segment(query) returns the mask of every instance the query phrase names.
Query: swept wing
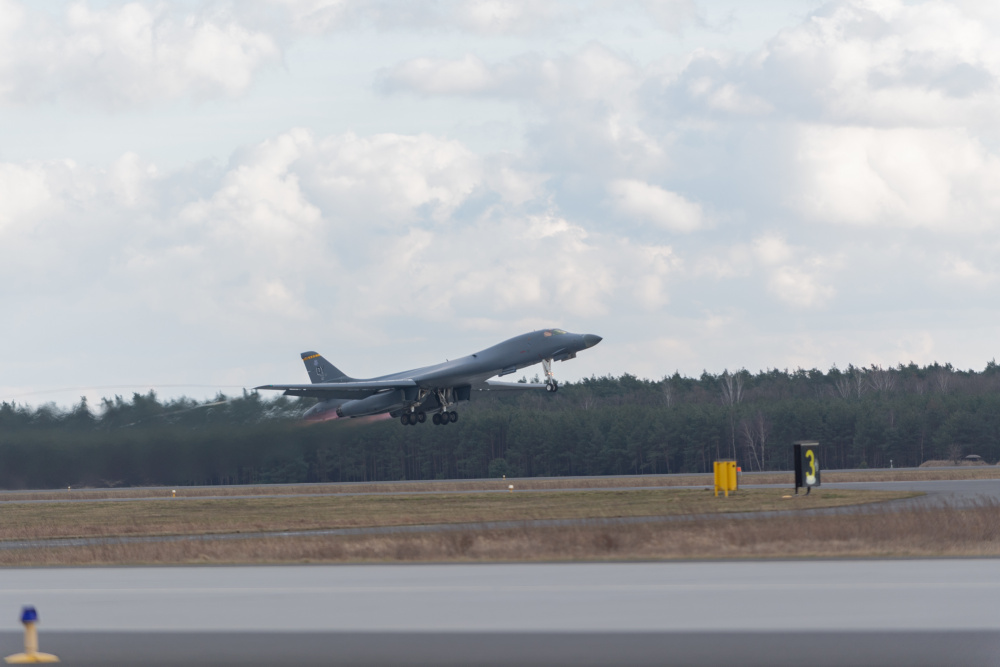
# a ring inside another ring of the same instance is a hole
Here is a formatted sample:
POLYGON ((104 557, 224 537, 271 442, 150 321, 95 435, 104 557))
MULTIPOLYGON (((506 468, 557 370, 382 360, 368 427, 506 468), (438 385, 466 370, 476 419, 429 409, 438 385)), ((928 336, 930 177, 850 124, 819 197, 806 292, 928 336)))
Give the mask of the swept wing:
POLYGON ((299 384, 271 384, 255 387, 255 390, 283 390, 285 395, 322 398, 360 398, 387 389, 398 389, 418 386, 413 379, 395 379, 393 380, 359 380, 325 383, 299 384))
POLYGON ((531 389, 546 389, 547 383, 532 383, 510 382, 492 380, 488 380, 480 385, 474 386, 473 389, 480 391, 497 392, 522 390, 531 389))

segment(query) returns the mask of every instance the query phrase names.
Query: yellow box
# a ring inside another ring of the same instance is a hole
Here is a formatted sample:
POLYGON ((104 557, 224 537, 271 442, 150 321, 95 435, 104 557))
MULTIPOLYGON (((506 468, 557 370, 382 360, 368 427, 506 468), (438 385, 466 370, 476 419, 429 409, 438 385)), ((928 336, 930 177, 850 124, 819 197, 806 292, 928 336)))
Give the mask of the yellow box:
POLYGON ((725 497, 728 497, 729 492, 737 490, 737 468, 735 460, 723 460, 714 462, 714 472, 715 494, 716 497, 721 489, 724 493, 725 497))

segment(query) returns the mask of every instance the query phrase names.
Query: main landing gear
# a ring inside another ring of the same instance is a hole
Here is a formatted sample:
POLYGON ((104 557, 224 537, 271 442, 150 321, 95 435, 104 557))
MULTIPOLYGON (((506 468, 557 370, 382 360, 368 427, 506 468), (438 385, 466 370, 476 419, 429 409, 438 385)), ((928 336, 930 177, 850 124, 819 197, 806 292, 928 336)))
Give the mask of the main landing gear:
POLYGON ((552 369, 552 358, 548 359, 543 359, 542 362, 543 370, 546 377, 546 390, 553 393, 558 391, 558 383, 555 379, 552 369))
POLYGON ((424 411, 416 411, 414 412, 405 412, 400 415, 400 422, 404 425, 414 425, 418 423, 424 423, 428 417, 424 411))
MULTIPOLYGON (((439 410, 432 415, 432 422, 436 425, 444 425, 457 422, 458 418, 458 413, 448 408, 455 403, 453 389, 437 389, 433 390, 437 397, 439 410)), ((427 413, 423 410, 416 409, 430 392, 430 390, 421 390, 417 403, 399 415, 400 422, 404 425, 413 425, 427 421, 427 413)))
POLYGON ((454 411, 444 411, 446 412, 435 413, 432 417, 432 421, 434 425, 445 425, 456 422, 458 419, 458 413, 454 411))

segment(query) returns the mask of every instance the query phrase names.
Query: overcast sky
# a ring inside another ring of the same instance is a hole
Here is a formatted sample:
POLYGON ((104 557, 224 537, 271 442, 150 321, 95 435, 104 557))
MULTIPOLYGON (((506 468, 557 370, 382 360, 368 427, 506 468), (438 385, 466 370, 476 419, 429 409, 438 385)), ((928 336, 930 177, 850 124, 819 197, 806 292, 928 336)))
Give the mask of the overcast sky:
POLYGON ((555 369, 560 379, 630 372, 648 378, 725 370, 944 362, 978 370, 997 354, 1000 199, 1000 4, 978 1, 707 0, 558 2, 486 0, 411 2, 324 0, 27 3, 0 1, 0 400, 70 402, 154 386, 165 395, 210 396, 215 389, 307 380, 297 353, 315 348, 352 376, 373 376, 461 356, 527 330, 550 326, 604 336, 604 343, 555 369))

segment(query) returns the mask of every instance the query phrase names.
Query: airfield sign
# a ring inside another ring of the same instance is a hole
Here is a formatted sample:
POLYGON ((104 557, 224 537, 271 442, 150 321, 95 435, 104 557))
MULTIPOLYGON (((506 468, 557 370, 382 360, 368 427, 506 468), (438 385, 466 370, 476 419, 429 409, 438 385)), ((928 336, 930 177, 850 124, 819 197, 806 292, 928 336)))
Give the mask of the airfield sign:
POLYGON ((799 488, 807 488, 807 495, 813 486, 819 486, 821 482, 820 464, 818 454, 819 443, 815 441, 798 441, 793 444, 793 454, 795 469, 795 492, 798 493, 799 488))

